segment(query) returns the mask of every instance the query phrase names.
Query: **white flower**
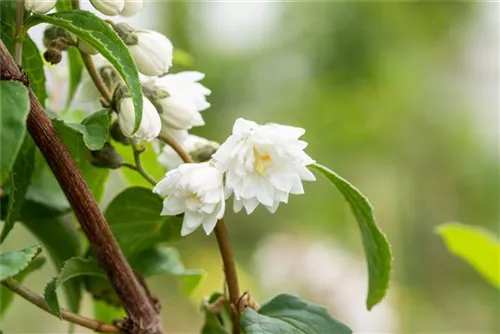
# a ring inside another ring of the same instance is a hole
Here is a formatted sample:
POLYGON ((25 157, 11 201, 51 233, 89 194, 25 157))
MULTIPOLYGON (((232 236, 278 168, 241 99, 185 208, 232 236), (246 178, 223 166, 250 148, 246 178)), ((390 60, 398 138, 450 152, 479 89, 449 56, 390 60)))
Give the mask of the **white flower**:
POLYGON ((90 0, 90 1, 95 8, 102 13, 108 16, 114 16, 120 13, 123 9, 125 4, 124 0, 90 0))
POLYGON ((204 163, 196 163, 182 164, 177 168, 168 172, 162 180, 154 187, 153 192, 158 194, 167 196, 163 203, 163 209, 160 215, 167 215, 172 216, 184 213, 184 217, 181 235, 185 236, 193 232, 201 225, 208 236, 215 227, 217 220, 223 217, 225 206, 223 184, 223 175, 210 163, 206 162, 204 163))
POLYGON ((175 74, 169 74, 159 78, 153 78, 143 84, 152 96, 148 96, 155 100, 155 104, 159 109, 162 121, 162 128, 168 128, 176 130, 188 130, 195 126, 201 126, 205 124, 200 112, 210 107, 210 105, 206 100, 206 96, 212 92, 197 81, 204 79, 204 73, 193 71, 186 71, 175 74))
POLYGON ((161 129, 161 122, 157 111, 151 102, 147 98, 143 97, 143 108, 142 119, 139 128, 136 132, 133 132, 135 121, 135 111, 132 99, 130 97, 126 97, 119 100, 117 104, 118 118, 119 126, 124 136, 141 141, 150 141, 157 137, 161 129))
POLYGON ((26 0, 24 4, 27 11, 30 11, 34 13, 38 13, 42 14, 46 13, 52 9, 56 4, 57 0, 26 0))
MULTIPOLYGON (((188 135, 185 140, 181 141, 180 143, 187 152, 191 154, 199 150, 209 146, 212 147, 217 147, 218 144, 205 138, 194 135, 188 135)), ((164 166, 169 170, 177 167, 183 163, 182 159, 179 156, 169 145, 165 145, 162 150, 162 151, 158 157, 158 162, 164 166)))
POLYGON ((136 44, 130 44, 126 42, 139 71, 140 72, 145 75, 152 76, 159 76, 165 74, 172 65, 173 49, 173 45, 167 37, 155 31, 149 30, 139 30, 134 32, 136 39, 136 44))
POLYGON ((244 206, 248 215, 261 203, 273 214, 281 202, 287 203, 289 194, 300 194, 304 192, 301 180, 311 181, 316 179, 306 166, 315 162, 303 151, 308 144, 297 139, 305 133, 304 129, 276 124, 257 125, 257 123, 240 118, 235 122, 232 135, 225 141, 214 155, 215 165, 221 172, 226 172, 226 190, 228 195, 234 192, 234 211, 239 212, 244 206))
POLYGON ((136 14, 142 10, 144 5, 144 0, 125 0, 124 8, 123 9, 120 13, 121 16, 126 16, 126 17, 135 15, 136 14))

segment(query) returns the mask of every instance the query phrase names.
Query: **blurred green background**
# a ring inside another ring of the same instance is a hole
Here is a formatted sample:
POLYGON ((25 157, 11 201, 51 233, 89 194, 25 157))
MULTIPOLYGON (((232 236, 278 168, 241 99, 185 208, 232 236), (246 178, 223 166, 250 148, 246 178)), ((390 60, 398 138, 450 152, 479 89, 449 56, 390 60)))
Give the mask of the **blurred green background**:
MULTIPOLYGON (((329 166, 357 186, 372 202, 380 226, 386 233, 393 248, 394 268, 392 285, 387 299, 370 313, 364 307, 367 277, 357 224, 342 197, 322 179, 306 185, 306 195, 293 198, 273 216, 261 208, 251 216, 228 213, 226 218, 240 269, 242 288, 248 288, 258 300, 263 301, 281 292, 291 292, 328 307, 331 313, 349 325, 358 333, 500 333, 500 294, 465 263, 451 255, 434 231, 436 225, 450 220, 479 225, 499 234, 499 161, 498 157, 499 95, 499 3, 447 2, 287 2, 280 3, 148 2, 146 11, 134 19, 142 26, 162 31, 180 48, 195 57, 192 65, 174 66, 171 72, 192 69, 207 73, 203 83, 213 91, 208 100, 213 106, 203 113, 207 125, 192 132, 219 141, 226 139, 236 118, 242 117, 264 123, 271 121, 305 128, 309 154, 319 162, 329 166)), ((204 268, 208 275, 192 297, 185 299, 177 279, 162 277, 152 280, 152 289, 162 297, 163 316, 168 333, 198 333, 202 320, 200 309, 201 298, 222 287, 222 272, 215 239, 198 232, 176 243, 188 268, 204 268)), ((5 333, 62 333, 67 325, 17 298, 2 327, 5 333)), ((16 249, 33 243, 33 238, 18 224, 4 249, 16 249)), ((27 278, 26 284, 39 292, 54 273, 49 267, 27 278)), ((93 314, 87 295, 83 313, 93 314)))

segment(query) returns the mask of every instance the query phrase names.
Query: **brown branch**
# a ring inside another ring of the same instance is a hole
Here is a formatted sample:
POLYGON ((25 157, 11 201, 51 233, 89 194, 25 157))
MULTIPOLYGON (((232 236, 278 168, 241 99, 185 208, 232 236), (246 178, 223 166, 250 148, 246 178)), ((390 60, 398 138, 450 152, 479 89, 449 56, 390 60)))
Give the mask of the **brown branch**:
MULTIPOLYGON (((114 325, 103 323, 94 319, 84 317, 61 308, 61 316, 64 320, 101 333, 119 333, 120 329, 114 325)), ((26 300, 43 310, 55 316, 56 316, 43 298, 18 282, 12 279, 9 279, 2 281, 2 285, 14 292, 26 300)))
POLYGON ((84 53, 80 51, 81 58, 86 69, 94 84, 103 98, 108 104, 111 103, 112 98, 111 94, 103 82, 96 68, 90 55, 84 53))
MULTIPOLYGON (((228 232, 223 219, 220 219, 215 226, 215 233, 218 244, 224 267, 225 278, 229 292, 229 296, 231 304, 233 328, 233 334, 240 334, 238 307, 240 296, 238 279, 236 266, 234 256, 230 244, 228 232)), ((184 163, 193 163, 194 161, 186 150, 174 139, 170 136, 159 135, 158 138, 171 146, 174 151, 180 156, 184 163)))
MULTIPOLYGON (((136 333, 161 334, 163 330, 158 312, 131 269, 96 202, 67 148, 60 138, 43 108, 30 88, 30 102, 31 110, 28 116, 27 123, 28 131, 47 162, 65 194, 89 241, 95 250, 98 258, 109 278, 128 315, 126 332, 136 333)), ((0 46, 0 66, 2 79, 23 81, 23 75, 2 42, 0 46)))

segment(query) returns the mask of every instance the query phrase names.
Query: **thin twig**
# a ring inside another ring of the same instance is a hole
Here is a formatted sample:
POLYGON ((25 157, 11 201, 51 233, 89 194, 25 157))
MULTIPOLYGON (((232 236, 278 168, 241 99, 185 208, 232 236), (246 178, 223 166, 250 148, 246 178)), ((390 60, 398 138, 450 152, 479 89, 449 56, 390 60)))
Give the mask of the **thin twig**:
MULTIPOLYGON (((220 219, 215 226, 215 233, 222 259, 224 266, 224 272, 229 292, 229 296, 231 304, 233 329, 233 334, 239 334, 240 332, 239 324, 238 303, 240 296, 238 279, 236 266, 234 256, 230 244, 228 232, 223 220, 224 219, 220 219)), ((169 136, 160 135, 158 138, 171 146, 174 151, 180 156, 184 163, 192 163, 193 160, 188 153, 176 140, 169 136)))
POLYGON ((109 104, 112 99, 112 97, 109 91, 103 82, 96 68, 90 55, 80 52, 84 66, 85 66, 94 84, 102 96, 105 101, 109 104))
MULTIPOLYGON (((141 161, 140 156, 140 154, 144 152, 145 148, 138 148, 133 139, 129 139, 129 141, 132 147, 133 151, 134 158, 135 164, 135 170, 139 173, 150 183, 154 186, 158 183, 144 168, 141 161)), ((130 168, 129 164, 125 163, 125 166, 121 166, 126 167, 130 168)))
MULTIPOLYGON (((61 318, 67 321, 98 332, 107 333, 119 333, 120 329, 114 325, 103 323, 99 321, 76 314, 61 308, 61 318)), ((1 282, 5 287, 14 292, 29 302, 35 305, 41 309, 57 317, 57 316, 50 308, 45 300, 37 294, 13 279, 7 279, 1 282)))
POLYGON ((179 156, 185 163, 192 163, 194 162, 188 152, 184 149, 180 143, 176 141, 172 136, 166 135, 160 133, 157 138, 169 145, 179 156))
POLYGON ((20 33, 22 29, 24 21, 25 0, 17 0, 16 16, 15 37, 15 45, 14 58, 17 65, 20 66, 22 65, 22 48, 23 42, 21 38, 20 33))

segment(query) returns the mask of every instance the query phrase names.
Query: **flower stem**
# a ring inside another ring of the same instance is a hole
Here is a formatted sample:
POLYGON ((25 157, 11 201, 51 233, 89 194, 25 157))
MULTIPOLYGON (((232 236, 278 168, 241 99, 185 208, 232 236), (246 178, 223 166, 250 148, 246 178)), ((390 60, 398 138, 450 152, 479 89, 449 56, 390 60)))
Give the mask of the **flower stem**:
POLYGON ((233 253, 230 244, 228 232, 223 219, 219 219, 215 228, 215 234, 219 247, 224 266, 224 272, 229 292, 229 296, 231 305, 233 329, 233 334, 239 334, 239 324, 238 303, 240 296, 239 286, 236 265, 233 253))
MULTIPOLYGON (((215 233, 222 259, 224 266, 224 273, 229 292, 231 307, 233 334, 240 334, 238 307, 238 303, 240 296, 237 272, 234 256, 231 247, 228 232, 223 219, 220 219, 215 226, 215 233)), ((188 153, 175 139, 170 136, 163 135, 159 135, 158 138, 171 146, 174 151, 178 154, 185 163, 192 163, 193 161, 188 153)))
POLYGON ((194 162, 190 155, 189 154, 182 146, 179 142, 178 142, 172 137, 168 135, 164 135, 160 133, 157 138, 169 145, 179 156, 183 161, 185 163, 192 163, 194 162))
MULTIPOLYGON (((119 328, 113 325, 104 323, 93 319, 87 318, 61 308, 61 318, 67 321, 98 332, 107 333, 118 333, 120 332, 119 328)), ((43 298, 18 282, 10 278, 1 282, 5 287, 17 294, 29 302, 35 305, 41 309, 55 316, 56 316, 43 298)))
POLYGON ((20 66, 22 65, 22 49, 23 41, 21 35, 21 33, 24 21, 25 0, 17 0, 16 16, 15 37, 15 43, 14 58, 17 65, 20 66))
POLYGON ((108 104, 111 103, 112 97, 109 91, 102 80, 96 68, 90 55, 80 52, 84 66, 85 66, 94 84, 104 99, 108 104))
POLYGON ((146 180, 154 186, 158 183, 144 168, 141 161, 140 156, 140 154, 144 152, 144 148, 138 148, 137 146, 131 138, 129 141, 132 147, 134 157, 135 165, 126 163, 124 163, 120 166, 125 167, 134 170, 141 174, 146 180))

